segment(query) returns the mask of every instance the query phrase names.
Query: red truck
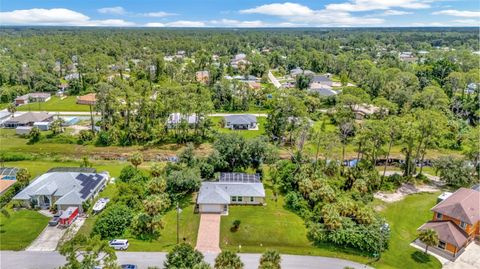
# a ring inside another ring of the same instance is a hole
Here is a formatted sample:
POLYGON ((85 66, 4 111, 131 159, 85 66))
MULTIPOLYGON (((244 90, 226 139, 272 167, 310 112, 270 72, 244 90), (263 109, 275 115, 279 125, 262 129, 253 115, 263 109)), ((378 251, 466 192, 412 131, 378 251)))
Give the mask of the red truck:
POLYGON ((59 225, 66 227, 70 226, 75 220, 78 216, 79 212, 79 208, 77 207, 68 207, 67 210, 64 211, 60 217, 59 221, 59 225))

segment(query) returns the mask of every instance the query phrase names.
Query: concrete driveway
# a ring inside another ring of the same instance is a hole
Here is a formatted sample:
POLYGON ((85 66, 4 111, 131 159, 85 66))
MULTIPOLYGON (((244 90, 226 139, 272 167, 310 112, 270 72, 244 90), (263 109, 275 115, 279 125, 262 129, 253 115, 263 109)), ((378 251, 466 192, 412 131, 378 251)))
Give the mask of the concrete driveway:
POLYGON ((220 253, 220 249, 219 245, 220 239, 220 222, 221 214, 201 214, 196 246, 197 250, 203 253, 220 253))
POLYGON ((26 248, 26 251, 55 251, 59 241, 65 233, 67 229, 62 229, 55 227, 47 226, 38 237, 34 240, 30 246, 26 248))
POLYGON ((70 227, 66 228, 62 228, 47 226, 38 237, 34 240, 30 246, 25 249, 27 251, 55 251, 59 243, 62 238, 67 232, 66 238, 67 240, 72 238, 78 231, 83 224, 86 218, 79 218, 74 221, 70 227))
POLYGON ((479 243, 476 242, 472 242, 458 258, 453 262, 448 262, 442 267, 445 269, 476 269, 480 268, 480 247, 479 243))

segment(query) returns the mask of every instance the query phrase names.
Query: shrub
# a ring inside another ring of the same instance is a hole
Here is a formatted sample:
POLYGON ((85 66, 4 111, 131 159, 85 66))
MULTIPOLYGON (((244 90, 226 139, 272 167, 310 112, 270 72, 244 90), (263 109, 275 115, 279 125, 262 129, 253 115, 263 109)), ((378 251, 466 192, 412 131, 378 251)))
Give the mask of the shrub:
POLYGON ((224 250, 217 256, 215 260, 215 264, 214 268, 217 269, 227 269, 225 268, 232 269, 241 269, 245 266, 244 265, 237 254, 231 251, 225 250, 224 250))
POLYGON ((79 132, 78 139, 78 144, 84 144, 91 141, 95 138, 95 134, 90 130, 82 130, 79 132))
POLYGON ((274 250, 267 250, 267 251, 263 253, 260 259, 259 269, 280 269, 281 267, 280 262, 281 264, 281 257, 278 251, 274 250))
POLYGON ((29 138, 29 144, 33 144, 39 141, 40 141, 41 137, 41 132, 39 128, 37 127, 33 127, 30 131, 27 137, 29 138))
POLYGON ((93 234, 99 234, 102 239, 109 239, 123 235, 124 231, 130 224, 132 216, 131 210, 126 206, 122 204, 118 204, 111 207, 106 210, 99 216, 94 225, 93 230, 93 234))
POLYGON ((32 155, 19 152, 3 152, 1 153, 0 154, 0 160, 6 162, 14 161, 33 160, 34 158, 32 155))
POLYGON ((238 220, 234 220, 233 223, 233 225, 230 230, 233 232, 239 231, 238 230, 240 226, 241 222, 241 221, 237 219, 238 220))
POLYGON ((172 171, 167 177, 167 191, 171 196, 173 201, 183 197, 188 194, 192 192, 197 191, 200 185, 201 178, 200 177, 200 172, 196 169, 191 168, 187 168, 177 171, 172 171))
POLYGON ((290 210, 302 217, 304 218, 308 217, 310 211, 308 205, 307 201, 299 194, 295 192, 289 192, 285 197, 285 207, 290 210))
POLYGON ((21 184, 23 183, 18 181, 12 185, 7 191, 0 196, 0 208, 2 208, 19 192, 27 185, 25 184, 21 184))
POLYGON ((167 269, 192 268, 202 263, 203 263, 203 254, 196 250, 190 245, 185 243, 177 245, 166 255, 166 260, 164 263, 164 268, 167 269))
POLYGON ((119 178, 120 181, 124 182, 128 182, 133 178, 140 172, 131 165, 128 165, 123 168, 122 169, 119 178))

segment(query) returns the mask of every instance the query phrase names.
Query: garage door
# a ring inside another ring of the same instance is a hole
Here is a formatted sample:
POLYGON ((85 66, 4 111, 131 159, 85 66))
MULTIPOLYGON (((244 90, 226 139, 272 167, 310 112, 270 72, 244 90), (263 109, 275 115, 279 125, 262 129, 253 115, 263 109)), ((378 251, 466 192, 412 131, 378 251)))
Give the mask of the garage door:
POLYGON ((223 210, 223 205, 215 204, 207 204, 205 205, 201 205, 200 208, 200 212, 205 213, 221 213, 223 210))

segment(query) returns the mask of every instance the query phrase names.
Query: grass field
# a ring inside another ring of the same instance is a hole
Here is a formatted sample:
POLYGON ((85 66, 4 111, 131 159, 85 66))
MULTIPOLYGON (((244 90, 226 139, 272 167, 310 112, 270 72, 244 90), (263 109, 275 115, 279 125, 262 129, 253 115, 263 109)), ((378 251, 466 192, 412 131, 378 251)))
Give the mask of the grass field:
MULTIPOLYGON (((164 229, 160 231, 160 236, 157 240, 147 241, 137 239, 132 236, 128 236, 125 238, 129 239, 130 246, 128 250, 131 251, 170 251, 176 243, 176 210, 170 210, 163 218, 165 225, 164 229)), ((186 242, 195 247, 196 242, 200 218, 199 214, 193 214, 194 206, 192 202, 183 207, 179 217, 179 238, 180 242, 186 242)))
MULTIPOLYGON (((27 160, 23 161, 4 162, 5 167, 10 167, 27 168, 33 177, 39 176, 47 171, 51 168, 56 167, 80 167, 80 161, 65 161, 43 160, 27 160)), ((98 172, 104 171, 108 171, 112 177, 118 177, 122 168, 130 163, 122 161, 91 160, 93 167, 97 169, 98 172)), ((150 163, 146 163, 141 166, 147 168, 150 163)))
MULTIPOLYGON (((42 140, 35 144, 28 144, 28 139, 16 135, 14 129, 0 129, 0 153, 28 154, 37 156, 41 158, 48 158, 59 157, 63 158, 68 157, 78 159, 82 158, 84 156, 89 156, 97 158, 110 159, 122 158, 127 159, 133 152, 141 151, 146 158, 149 157, 153 158, 158 155, 174 156, 184 145, 169 144, 146 148, 139 146, 135 146, 123 147, 119 146, 99 147, 92 145, 84 145, 57 143, 47 140, 42 140)), ((198 151, 208 150, 208 144, 205 144, 198 147, 198 151)))
POLYGON ((76 96, 69 96, 62 100, 62 99, 56 96, 52 96, 50 100, 44 103, 38 102, 40 103, 31 103, 24 105, 18 107, 18 111, 60 111, 71 112, 75 111, 84 112, 89 112, 90 110, 89 105, 82 105, 76 104, 76 96))
POLYGON ((48 224, 49 218, 46 217, 35 211, 29 210, 22 210, 18 211, 8 210, 10 216, 6 217, 2 214, 0 214, 0 250, 21 250, 28 246, 41 232, 46 226, 48 224))
POLYGON ((407 196, 404 200, 390 204, 382 204, 386 206, 381 213, 387 220, 390 225, 391 231, 390 247, 382 256, 380 261, 374 264, 375 267, 384 269, 403 268, 441 268, 440 262, 433 257, 429 256, 426 261, 418 258, 422 253, 409 245, 416 237, 418 228, 424 223, 432 218, 432 214, 429 209, 434 206, 439 193, 422 193, 407 196))
POLYGON ((237 133, 246 138, 252 138, 260 136, 265 134, 265 126, 266 118, 264 117, 257 117, 258 124, 259 130, 232 130, 224 128, 221 124, 223 117, 210 117, 212 120, 214 124, 214 129, 221 133, 237 133))
MULTIPOLYGON (((159 238, 152 240, 141 240, 132 235, 130 235, 128 231, 126 233, 122 238, 128 239, 130 244, 128 251, 169 251, 176 244, 177 224, 177 219, 176 210, 173 209, 166 213, 163 219, 165 226, 160 232, 159 238)), ((181 242, 188 242, 195 247, 199 223, 199 215, 193 213, 194 209, 194 204, 190 199, 186 199, 186 201, 181 204, 182 211, 179 216, 179 237, 181 242)), ((90 235, 98 215, 91 215, 89 217, 79 231, 78 234, 90 235)), ((106 197, 113 198, 116 194, 115 184, 110 184, 102 191, 98 197, 106 197)))
POLYGON ((229 215, 221 218, 221 248, 248 253, 259 253, 263 252, 267 249, 275 249, 285 254, 315 255, 340 258, 366 263, 370 260, 367 257, 356 255, 355 251, 341 248, 330 245, 313 246, 306 236, 307 232, 304 222, 300 217, 284 208, 283 196, 279 196, 276 202, 271 191, 268 187, 266 190, 266 206, 231 206, 229 209, 229 215), (240 220, 241 222, 239 230, 234 232, 230 230, 234 220, 240 220))

